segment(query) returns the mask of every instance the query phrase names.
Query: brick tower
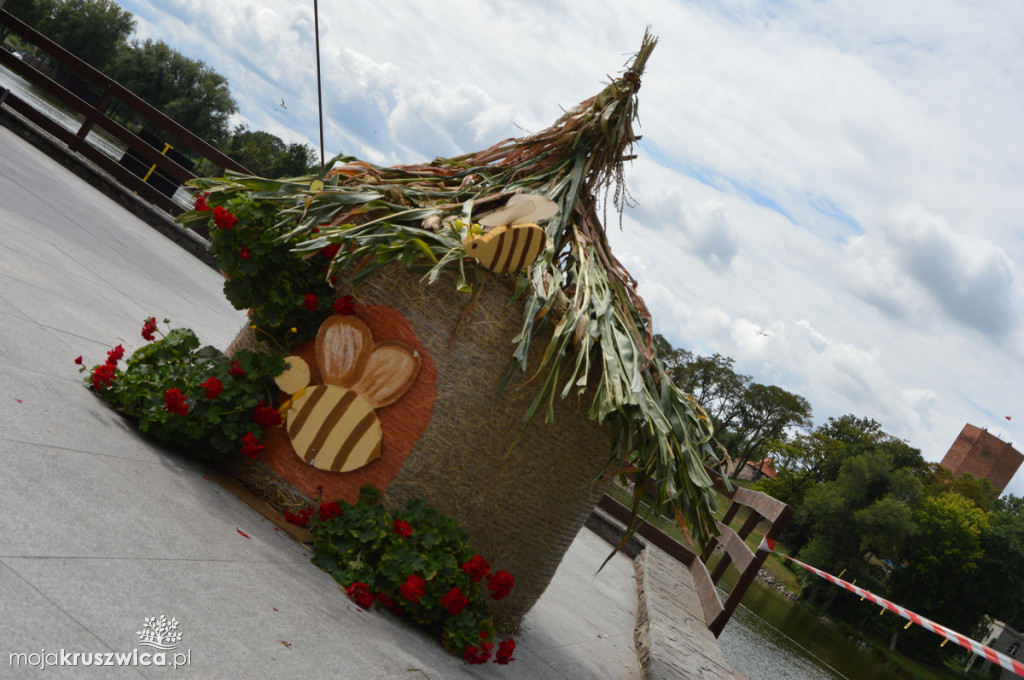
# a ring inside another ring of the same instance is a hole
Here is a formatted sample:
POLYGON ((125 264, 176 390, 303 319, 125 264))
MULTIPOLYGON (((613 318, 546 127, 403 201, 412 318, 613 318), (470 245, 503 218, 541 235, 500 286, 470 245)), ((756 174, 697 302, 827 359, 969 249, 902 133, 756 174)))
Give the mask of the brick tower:
POLYGON ((956 475, 968 473, 977 478, 986 478, 1000 492, 1006 487, 1024 460, 1024 455, 1013 448, 1012 443, 1005 442, 986 431, 967 423, 939 465, 956 475))

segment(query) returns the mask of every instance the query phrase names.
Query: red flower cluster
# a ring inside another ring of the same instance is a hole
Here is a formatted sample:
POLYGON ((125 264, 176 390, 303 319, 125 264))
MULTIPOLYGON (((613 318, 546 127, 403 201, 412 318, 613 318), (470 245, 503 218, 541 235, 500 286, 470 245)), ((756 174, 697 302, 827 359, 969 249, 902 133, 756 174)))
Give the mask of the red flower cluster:
POLYGON ((239 257, 244 260, 248 259, 249 257, 249 252, 247 248, 248 247, 243 247, 239 253, 239 257))
POLYGON ((229 370, 229 374, 233 377, 241 377, 246 375, 246 372, 238 361, 236 360, 231 363, 229 370))
POLYGON ((375 599, 368 584, 364 583, 353 583, 346 587, 346 593, 355 601, 357 605, 365 609, 371 608, 374 603, 375 599))
POLYGON ((294 514, 286 509, 284 515, 286 521, 291 524, 298 526, 306 526, 314 511, 312 507, 307 507, 294 514))
POLYGON ((303 301, 302 306, 307 310, 311 312, 315 312, 317 310, 319 302, 317 296, 312 293, 306 293, 303 301))
POLYGON ((252 432, 248 432, 242 439, 241 453, 248 458, 252 459, 256 459, 264 447, 256 436, 252 432))
POLYGON ((116 365, 117 361, 123 358, 125 351, 122 345, 119 345, 112 349, 107 352, 108 358, 106 363, 116 365))
POLYGON ((215 376, 210 376, 207 380, 201 383, 200 387, 204 388, 207 398, 214 399, 222 393, 223 389, 223 383, 215 376))
POLYGON ((506 571, 502 570, 487 576, 487 586, 495 600, 500 600, 509 594, 514 584, 514 577, 506 571))
POLYGON ((491 634, 486 631, 480 631, 481 642, 479 646, 467 645, 463 653, 463 657, 469 664, 476 665, 484 664, 490 659, 494 645, 493 643, 487 641, 491 634))
POLYGON ((393 528, 394 532, 405 538, 409 537, 412 533, 411 525, 406 520, 396 519, 393 523, 393 528))
POLYGON ((516 645, 514 639, 510 638, 499 643, 495 659, 495 664, 505 665, 514 660, 513 654, 516 645))
POLYGON ((166 391, 164 397, 165 407, 170 413, 182 416, 187 415, 188 411, 188 405, 186 401, 185 396, 179 388, 171 388, 166 391))
POLYGON ((213 208, 213 219, 216 226, 222 230, 231 229, 238 221, 236 217, 228 210, 221 206, 217 206, 213 208))
POLYGON ((458 587, 452 587, 440 600, 441 605, 447 609, 451 615, 456 616, 462 612, 469 603, 467 598, 458 587))
POLYGON ((141 331, 141 335, 145 340, 150 341, 154 340, 157 327, 157 325, 155 317, 151 317, 146 319, 141 331))
POLYGON ((201 212, 209 211, 210 209, 206 201, 206 197, 210 194, 208 192, 204 192, 199 194, 195 200, 194 207, 196 211, 201 212))
POLYGON ((106 363, 101 365, 96 366, 92 375, 92 381, 94 389, 100 390, 113 382, 116 375, 116 363, 106 363))
POLYGON ((477 554, 468 561, 461 565, 463 572, 469 575, 474 582, 478 582, 490 573, 490 567, 486 560, 477 554))
POLYGON ((417 604, 424 595, 425 582, 422 577, 412 573, 406 580, 400 588, 401 595, 411 603, 417 604))
POLYGON ((342 514, 342 510, 339 503, 336 501, 325 503, 321 503, 319 510, 319 519, 322 521, 326 521, 336 517, 340 517, 342 514))
POLYGON ((341 315, 350 315, 354 313, 355 309, 355 302, 351 295, 345 295, 345 296, 335 301, 332 306, 335 313, 341 315))
POLYGON ((255 408, 253 412, 252 420, 265 429, 269 429, 279 426, 283 420, 277 409, 267 405, 264 399, 255 408))

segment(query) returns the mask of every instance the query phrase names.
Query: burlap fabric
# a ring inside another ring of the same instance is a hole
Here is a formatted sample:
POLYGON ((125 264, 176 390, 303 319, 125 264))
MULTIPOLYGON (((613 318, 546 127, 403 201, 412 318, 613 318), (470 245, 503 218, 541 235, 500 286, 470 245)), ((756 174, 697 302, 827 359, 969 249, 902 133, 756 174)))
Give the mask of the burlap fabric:
MULTIPOLYGON (((610 430, 586 417, 587 402, 555 399, 553 424, 539 416, 524 430, 523 417, 539 386, 528 373, 519 373, 500 395, 497 389, 509 366, 514 338, 521 328, 522 304, 511 302, 511 279, 489 277, 472 307, 469 295, 456 291, 453 278, 445 277, 431 287, 396 264, 371 277, 355 292, 339 287, 338 295, 353 293, 358 303, 393 308, 405 316, 436 368, 436 400, 427 426, 384 491, 384 503, 400 510, 409 498, 422 498, 439 510, 457 519, 469 535, 474 548, 497 568, 513 573, 516 585, 508 597, 492 606, 496 626, 514 631, 549 584, 563 556, 605 488, 598 480, 610 454, 610 430)), ((245 327, 227 353, 255 345, 255 335, 245 327)), ((529 365, 532 371, 538 366, 547 338, 540 337, 533 344, 529 365)), ((386 441, 381 463, 389 456, 386 441)))

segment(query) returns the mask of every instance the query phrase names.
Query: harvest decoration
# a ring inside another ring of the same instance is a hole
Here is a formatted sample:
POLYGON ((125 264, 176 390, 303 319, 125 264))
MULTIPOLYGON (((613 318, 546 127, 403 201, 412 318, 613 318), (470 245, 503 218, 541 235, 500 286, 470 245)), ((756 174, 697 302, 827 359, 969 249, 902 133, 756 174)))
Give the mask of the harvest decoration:
MULTIPOLYGON (((656 509, 669 508, 699 542, 714 532, 714 490, 704 465, 717 466, 710 419, 692 398, 673 386, 654 351, 651 317, 629 273, 611 252, 598 212, 600 193, 621 213, 629 199, 624 183, 624 161, 631 159, 640 77, 657 41, 649 32, 623 73, 595 96, 568 110, 552 127, 530 136, 503 141, 483 151, 417 165, 381 167, 343 155, 332 160, 329 177, 274 180, 238 175, 191 181, 214 211, 229 206, 236 214, 246 202, 276 209, 275 243, 312 258, 329 247, 334 252, 324 282, 337 275, 356 286, 395 262, 433 284, 446 272, 455 272, 468 308, 491 275, 474 263, 466 249, 486 214, 507 206, 524 193, 544 197, 559 208, 545 223, 546 248, 517 281, 515 296, 526 301, 520 330, 512 342, 508 379, 516 370, 529 371, 540 387, 522 419, 529 421, 542 411, 550 421, 555 399, 590 397, 588 416, 598 422, 611 422, 610 473, 631 473, 641 490, 647 477, 656 481, 656 509), (544 331, 551 335, 538 366, 526 366, 530 345, 544 331)), ((207 221, 210 214, 196 211, 182 217, 186 225, 207 221)), ((634 499, 634 516, 640 505, 639 492, 634 499)))

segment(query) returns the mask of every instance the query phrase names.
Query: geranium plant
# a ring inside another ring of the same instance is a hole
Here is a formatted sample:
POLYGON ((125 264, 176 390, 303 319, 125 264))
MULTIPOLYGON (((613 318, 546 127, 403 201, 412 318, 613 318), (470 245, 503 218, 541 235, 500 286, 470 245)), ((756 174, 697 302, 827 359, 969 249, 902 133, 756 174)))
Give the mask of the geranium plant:
POLYGON ((160 332, 155 318, 151 317, 143 323, 142 337, 150 342, 134 352, 122 368, 118 365, 126 352, 121 344, 108 352, 106 361, 87 370, 81 357, 76 362, 88 373, 84 382, 112 407, 137 421, 139 429, 160 441, 180 448, 193 457, 209 461, 225 461, 240 455, 254 458, 262 448, 261 441, 266 429, 281 424, 281 415, 270 405, 277 390, 271 377, 281 372, 284 359, 279 355, 241 351, 231 359, 212 346, 201 346, 194 332, 188 329, 173 329, 164 334, 160 332))
POLYGON ((321 321, 331 312, 335 297, 329 279, 329 266, 339 246, 329 246, 304 255, 293 253, 295 243, 281 240, 277 228, 280 218, 278 206, 268 201, 255 199, 250 195, 240 195, 211 208, 203 194, 197 198, 194 214, 209 227, 211 250, 225 276, 224 294, 236 309, 250 310, 250 322, 278 345, 300 342, 314 336, 321 321))
POLYGON ((392 513, 378 502, 379 491, 369 486, 362 488, 359 503, 332 502, 285 516, 290 522, 308 526, 314 536, 314 563, 329 572, 356 604, 363 608, 380 607, 410 618, 438 637, 446 648, 473 664, 485 663, 493 657, 496 664, 506 664, 511 661, 516 642, 510 638, 496 643, 494 627, 488 615, 486 598, 499 600, 507 596, 514 585, 514 577, 505 571, 493 570, 486 560, 471 549, 468 537, 455 520, 439 512, 419 499, 410 500, 404 512, 392 513))

